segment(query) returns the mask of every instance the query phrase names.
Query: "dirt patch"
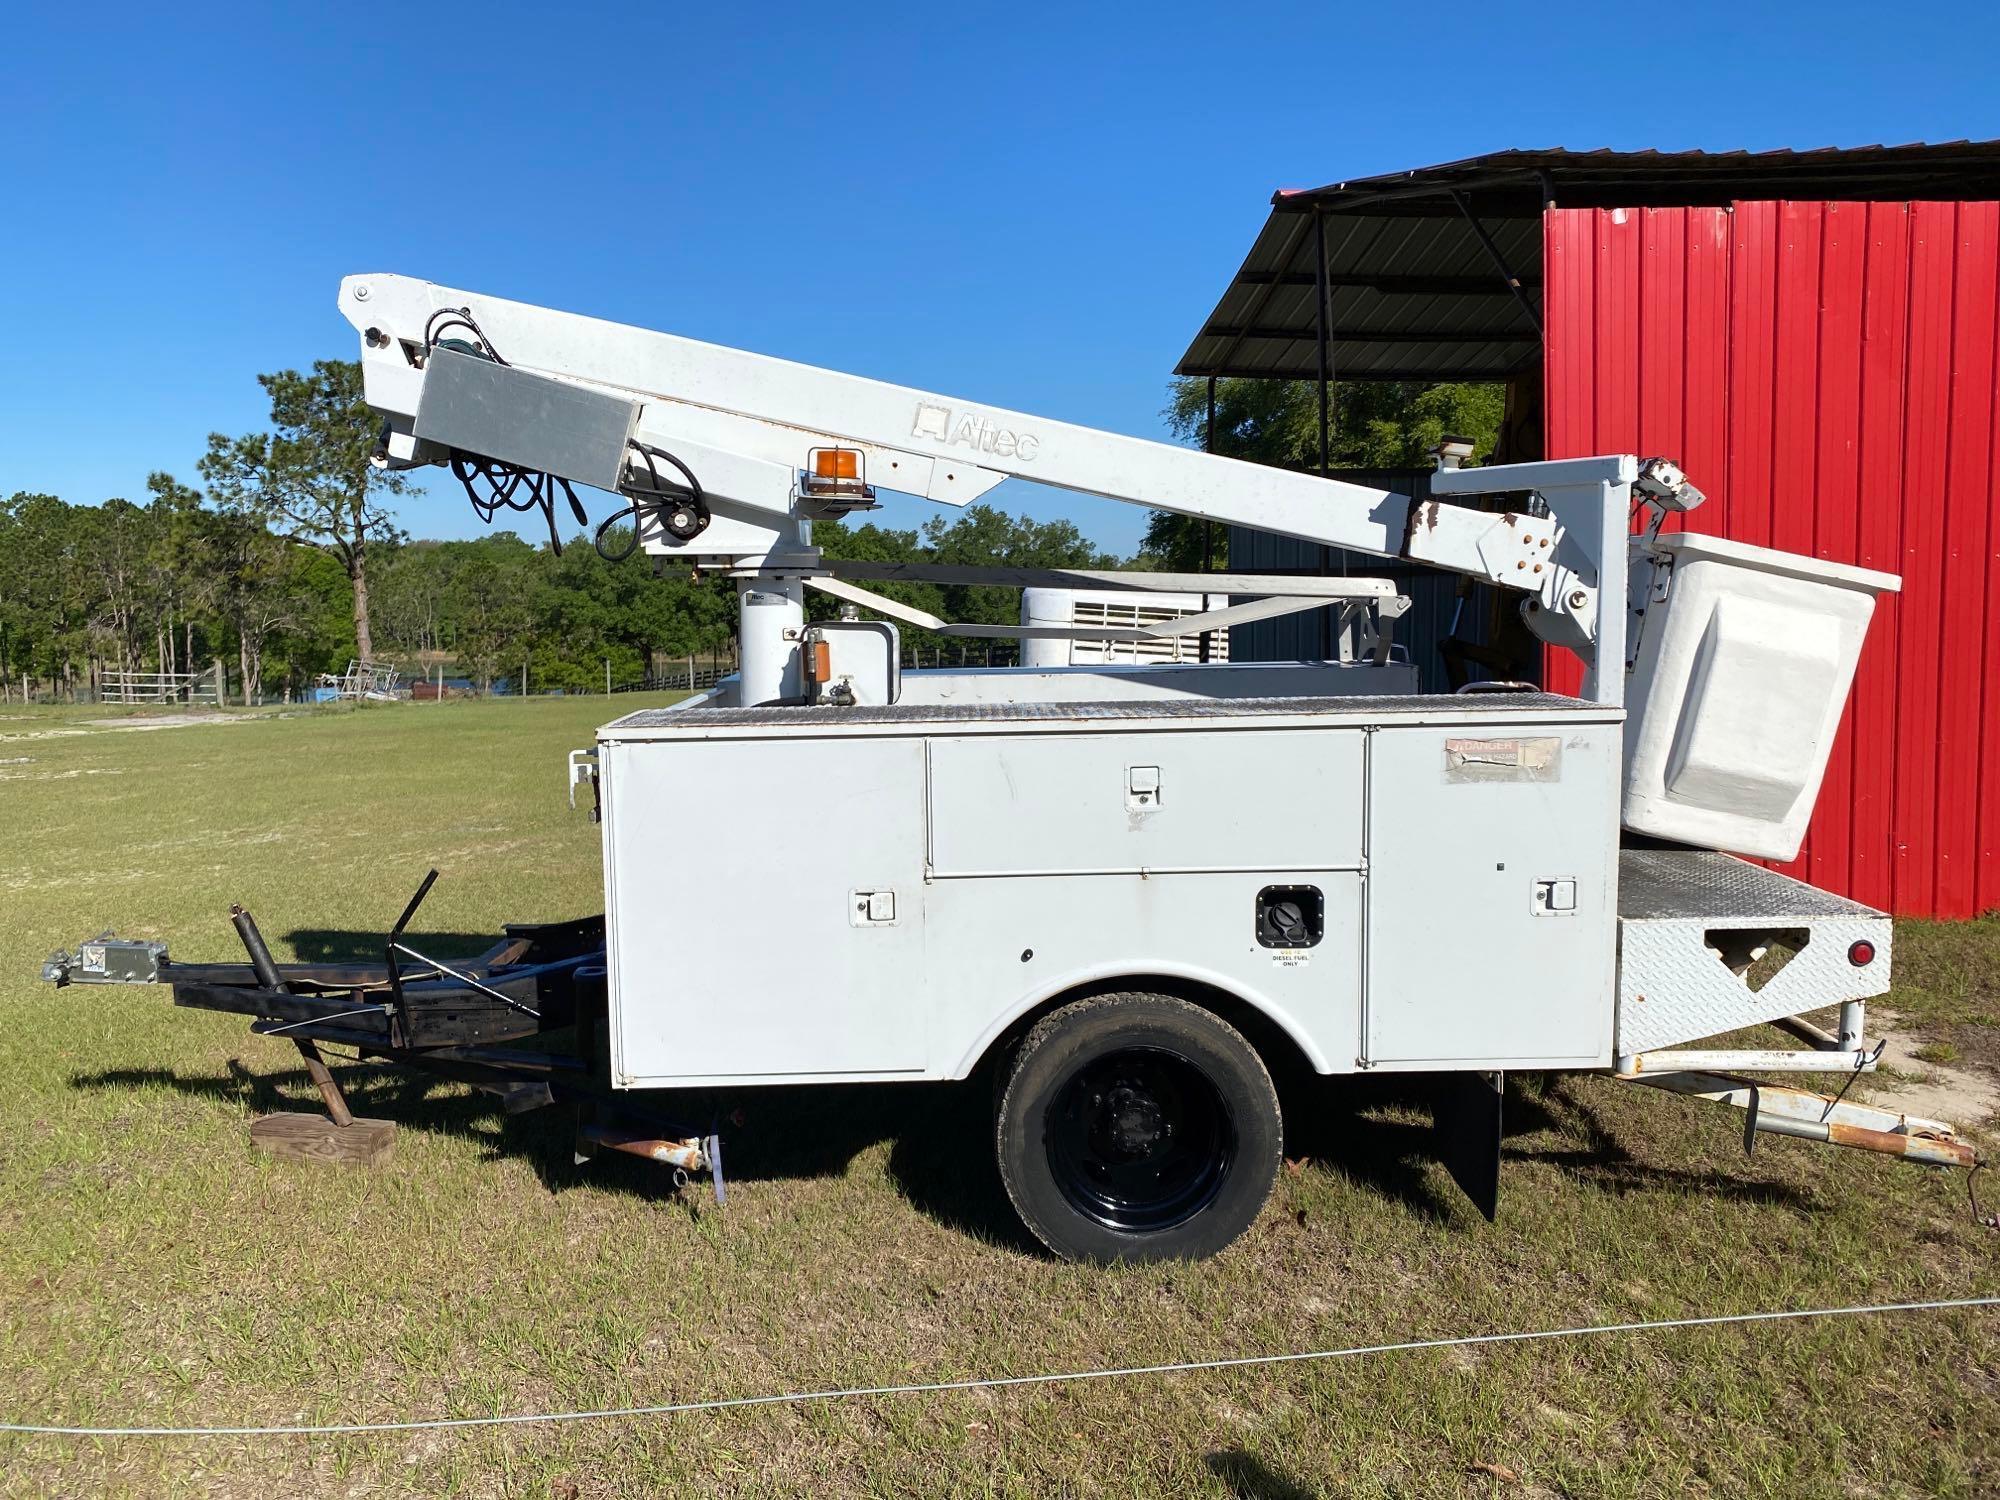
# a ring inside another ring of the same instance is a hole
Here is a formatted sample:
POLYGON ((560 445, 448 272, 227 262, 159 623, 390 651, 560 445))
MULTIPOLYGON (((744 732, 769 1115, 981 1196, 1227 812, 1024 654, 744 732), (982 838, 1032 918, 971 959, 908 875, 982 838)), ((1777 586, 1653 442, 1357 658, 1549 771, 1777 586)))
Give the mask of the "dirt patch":
POLYGON ((92 727, 125 730, 150 730, 193 725, 236 722, 265 715, 211 711, 207 712, 185 712, 88 720, 84 722, 92 727))
POLYGON ((1927 1040, 1894 1012, 1869 1008, 1870 1031, 1887 1041, 1880 1064, 1904 1077, 1877 1081, 1877 1102, 1914 1115, 1934 1119, 1960 1127, 1983 1127, 2000 1115, 2000 1081, 1982 1069, 1954 1067, 1917 1056, 1927 1040))
POLYGON ((123 767, 92 767, 88 768, 71 768, 62 770, 34 771, 0 770, 0 780, 67 780, 85 776, 120 775, 125 774, 123 767))

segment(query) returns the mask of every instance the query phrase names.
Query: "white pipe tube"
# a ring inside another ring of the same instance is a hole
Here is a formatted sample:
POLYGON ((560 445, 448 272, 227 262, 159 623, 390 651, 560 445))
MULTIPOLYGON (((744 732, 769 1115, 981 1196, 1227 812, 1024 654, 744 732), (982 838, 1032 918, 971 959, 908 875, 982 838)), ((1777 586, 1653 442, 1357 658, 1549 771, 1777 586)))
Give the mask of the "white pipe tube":
POLYGON ((1624 1077, 1683 1072, 1720 1070, 1846 1073, 1855 1071, 1874 1072, 1876 1064, 1871 1051, 1799 1051, 1752 1049, 1723 1049, 1715 1050, 1664 1050, 1616 1056, 1613 1071, 1624 1077))

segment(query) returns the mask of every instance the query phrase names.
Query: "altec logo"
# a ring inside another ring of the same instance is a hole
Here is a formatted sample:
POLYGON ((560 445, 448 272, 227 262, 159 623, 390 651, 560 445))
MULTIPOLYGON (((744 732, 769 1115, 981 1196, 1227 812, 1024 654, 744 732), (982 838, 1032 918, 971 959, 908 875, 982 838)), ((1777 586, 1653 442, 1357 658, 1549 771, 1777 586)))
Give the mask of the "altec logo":
POLYGON ((977 452, 1032 461, 1039 452, 1041 439, 1035 435, 1000 426, 987 417, 971 411, 954 412, 948 407, 919 402, 915 412, 912 435, 927 438, 949 445, 963 446, 977 452))

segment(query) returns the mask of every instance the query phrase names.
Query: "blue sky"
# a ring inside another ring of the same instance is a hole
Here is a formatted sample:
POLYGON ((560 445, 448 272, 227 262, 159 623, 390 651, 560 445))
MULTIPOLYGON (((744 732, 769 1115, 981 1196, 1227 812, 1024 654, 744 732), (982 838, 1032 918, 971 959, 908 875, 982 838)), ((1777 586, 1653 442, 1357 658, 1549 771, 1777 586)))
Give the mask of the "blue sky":
MULTIPOLYGON (((1134 434, 1159 436, 1166 377, 1263 221, 1270 192, 1515 146, 1764 148, 2000 136, 1991 64, 2000 36, 1992 6, 1607 6, 1161 4, 1140 7, 672 5, 23 6, 13 13, 0 63, 5 339, 0 364, 0 491, 49 490, 77 502, 141 493, 151 468, 192 476, 206 433, 261 425, 257 372, 354 352, 333 300, 343 273, 388 270, 641 324, 1134 434)), ((1037 516, 1068 515, 1115 551, 1136 545, 1143 512, 1009 483, 995 498, 1037 516)), ((413 533, 467 536, 477 525, 449 479, 401 509, 413 533)), ((908 501, 886 518, 909 525, 931 509, 908 501)))

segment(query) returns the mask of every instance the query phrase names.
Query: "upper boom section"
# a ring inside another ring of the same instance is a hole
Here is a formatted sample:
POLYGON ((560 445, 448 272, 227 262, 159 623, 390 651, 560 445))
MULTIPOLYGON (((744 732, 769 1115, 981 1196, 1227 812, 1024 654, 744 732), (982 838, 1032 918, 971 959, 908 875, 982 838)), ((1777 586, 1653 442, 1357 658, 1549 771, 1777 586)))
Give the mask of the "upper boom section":
POLYGON ((862 449, 872 485, 949 503, 965 504, 1008 477, 1379 555, 1402 556, 1412 502, 1406 496, 1106 432, 666 334, 384 274, 346 277, 338 299, 341 312, 361 334, 367 400, 391 418, 390 460, 410 464, 433 458, 411 432, 422 396, 433 315, 465 308, 495 351, 512 367, 617 394, 642 404, 637 435, 679 454, 688 445, 774 468, 767 475, 747 471, 733 488, 766 488, 766 494, 731 493, 694 462, 705 489, 753 507, 783 510, 791 481, 812 447, 840 445, 862 449))

